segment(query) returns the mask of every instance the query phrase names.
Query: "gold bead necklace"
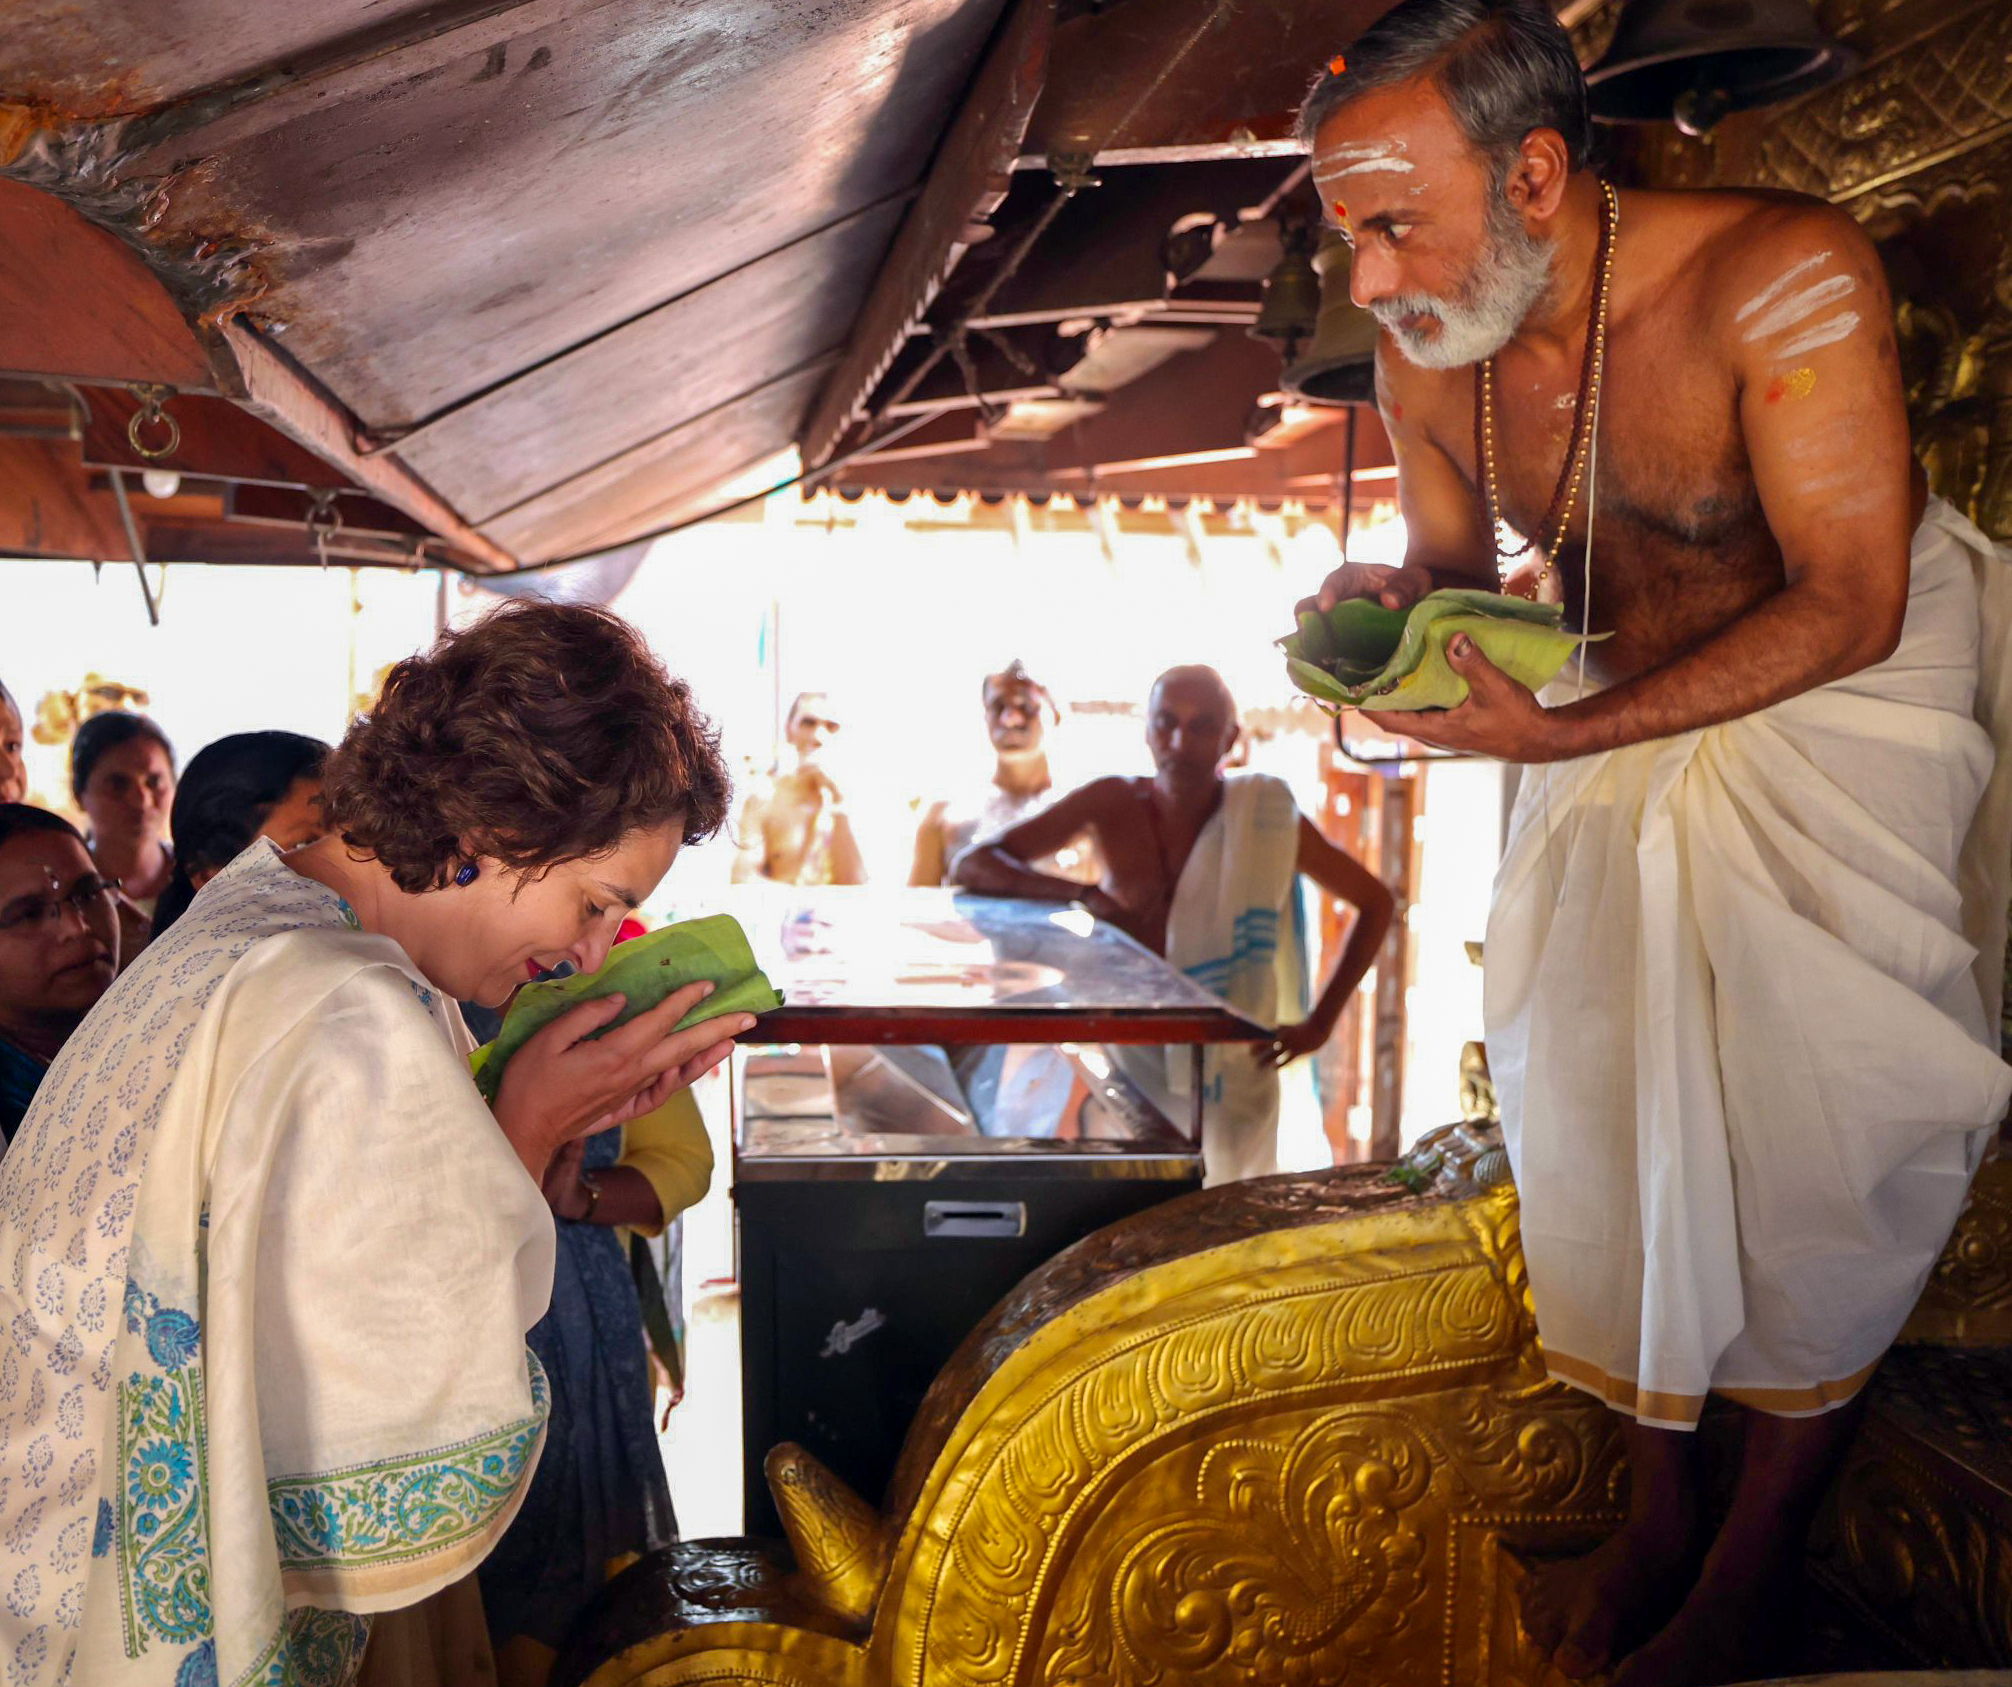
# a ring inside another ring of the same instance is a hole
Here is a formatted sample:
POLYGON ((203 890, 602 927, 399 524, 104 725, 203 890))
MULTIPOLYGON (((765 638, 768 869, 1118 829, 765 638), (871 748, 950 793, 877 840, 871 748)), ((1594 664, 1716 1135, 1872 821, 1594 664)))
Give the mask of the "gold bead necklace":
POLYGON ((1495 457, 1494 356, 1484 359, 1476 368, 1475 416, 1476 446, 1483 520, 1494 547, 1498 577, 1506 587, 1511 562, 1538 548, 1545 559, 1528 596, 1534 601, 1552 572, 1555 549, 1567 532, 1582 485, 1604 371, 1612 265, 1619 215, 1618 195, 1611 183, 1601 180, 1601 227, 1588 332, 1576 401, 1572 437, 1550 505, 1535 533, 1513 549, 1505 547, 1495 457))

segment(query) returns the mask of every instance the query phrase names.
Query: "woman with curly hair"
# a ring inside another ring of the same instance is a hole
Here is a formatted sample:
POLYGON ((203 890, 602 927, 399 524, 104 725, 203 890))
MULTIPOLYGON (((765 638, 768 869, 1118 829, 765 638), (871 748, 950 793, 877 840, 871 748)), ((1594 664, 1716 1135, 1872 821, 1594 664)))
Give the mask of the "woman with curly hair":
POLYGON ((601 1037, 623 1004, 605 997, 562 1016, 514 1056, 492 1110, 473 1086, 456 998, 499 1004, 533 964, 598 968, 625 915, 652 890, 682 846, 719 828, 729 795, 713 729, 623 622, 594 609, 519 602, 400 664, 325 768, 327 838, 286 856, 265 840, 241 853, 93 1009, 50 1069, 0 1171, 0 1464, 0 1651, 11 1682, 208 1687, 217 1682, 349 1681, 375 1614, 413 1605, 469 1575, 514 1515, 543 1440, 549 1390, 524 1341, 551 1293, 554 1233, 540 1183, 569 1143, 657 1108, 724 1057, 745 1014, 672 1030, 708 989, 695 984, 601 1037))

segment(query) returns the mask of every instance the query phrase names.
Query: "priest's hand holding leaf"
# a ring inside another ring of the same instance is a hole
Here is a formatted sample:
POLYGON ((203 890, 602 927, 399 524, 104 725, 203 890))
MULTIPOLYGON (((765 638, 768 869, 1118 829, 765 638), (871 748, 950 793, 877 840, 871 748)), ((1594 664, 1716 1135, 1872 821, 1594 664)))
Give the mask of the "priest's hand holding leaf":
POLYGON ((1561 626, 1562 608, 1483 591, 1445 589, 1428 593, 1402 610, 1365 597, 1348 598, 1325 610, 1302 608, 1296 632, 1279 641, 1295 686, 1334 709, 1352 707, 1372 711, 1451 710, 1468 699, 1469 679, 1447 657, 1449 641, 1465 637, 1493 667, 1530 692, 1549 682, 1584 641, 1561 626))
POLYGON ((1432 590, 1430 573, 1422 567, 1345 563, 1327 576, 1316 596, 1299 605, 1323 614, 1350 599, 1368 599, 1390 610, 1406 611, 1432 590))
POLYGON ((1464 633, 1452 636, 1446 649, 1449 666, 1468 688, 1468 695, 1457 706, 1413 712, 1387 711, 1377 715, 1378 724, 1388 731, 1444 748, 1526 765, 1560 759, 1580 753, 1570 738, 1571 718, 1543 708, 1530 688, 1490 662, 1477 643, 1464 633))

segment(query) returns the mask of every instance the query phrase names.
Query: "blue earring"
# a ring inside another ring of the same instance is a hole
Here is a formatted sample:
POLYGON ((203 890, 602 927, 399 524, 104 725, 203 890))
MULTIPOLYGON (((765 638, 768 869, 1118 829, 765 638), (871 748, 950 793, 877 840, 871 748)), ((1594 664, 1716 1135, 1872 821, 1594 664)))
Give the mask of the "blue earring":
POLYGON ((460 868, 455 875, 454 883, 458 886, 465 887, 472 883, 479 876, 479 868, 473 863, 467 863, 460 868))

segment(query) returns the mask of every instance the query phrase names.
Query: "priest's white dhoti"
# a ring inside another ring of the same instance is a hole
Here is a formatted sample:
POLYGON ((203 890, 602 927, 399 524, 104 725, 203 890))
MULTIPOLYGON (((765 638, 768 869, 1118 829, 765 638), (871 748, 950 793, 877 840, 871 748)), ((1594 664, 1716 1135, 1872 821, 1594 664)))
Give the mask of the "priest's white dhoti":
POLYGON ((1999 1057, 1994 956, 1978 957, 1993 930, 2001 947, 2012 854, 2003 801, 1979 804, 1995 766, 1992 733, 1979 721, 1979 580, 2002 601, 2004 561, 1968 523, 1938 501, 1916 532, 1906 624, 1896 653, 1876 666, 1726 724, 1524 772, 1486 936, 1486 1041, 1522 1202, 1522 1236, 1548 1369, 1653 1426, 1692 1427, 1709 1391, 1775 1414, 1814 1414, 1848 1401, 1868 1377, 1909 1313, 1952 1228, 1988 1139, 2012 1096, 2012 1073, 1999 1057))

